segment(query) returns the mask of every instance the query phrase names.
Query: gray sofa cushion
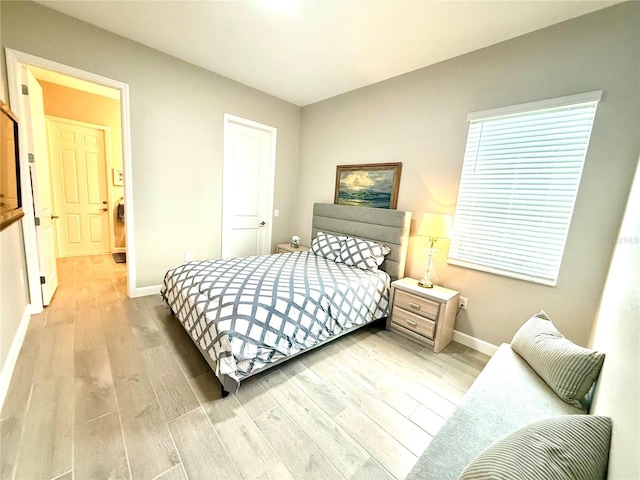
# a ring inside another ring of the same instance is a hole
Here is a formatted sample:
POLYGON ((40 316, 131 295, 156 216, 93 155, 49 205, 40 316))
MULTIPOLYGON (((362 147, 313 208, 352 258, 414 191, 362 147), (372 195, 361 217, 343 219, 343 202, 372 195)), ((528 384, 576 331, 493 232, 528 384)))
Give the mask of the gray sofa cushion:
POLYGON ((612 423, 610 417, 585 415, 565 415, 535 422, 512 433, 495 442, 474 459, 463 472, 459 480, 480 480, 491 478, 506 480, 570 479, 579 480, 606 480, 612 423))
POLYGON ((571 406, 560 399, 519 355, 513 351, 509 344, 503 344, 498 349, 469 390, 460 405, 444 425, 412 469, 407 478, 412 480, 439 479, 457 479, 466 466, 482 451, 498 439, 518 429, 536 421, 559 415, 585 413, 581 409, 571 406))

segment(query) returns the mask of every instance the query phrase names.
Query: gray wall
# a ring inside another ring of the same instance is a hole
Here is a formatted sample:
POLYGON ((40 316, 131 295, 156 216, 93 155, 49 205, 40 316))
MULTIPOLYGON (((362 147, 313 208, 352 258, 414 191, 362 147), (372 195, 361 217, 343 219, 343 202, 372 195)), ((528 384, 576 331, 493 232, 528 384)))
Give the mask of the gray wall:
MULTIPOLYGON (((469 299, 469 308, 458 315, 456 330, 496 345, 510 340, 514 332, 532 314, 544 308, 564 334, 583 346, 587 341, 613 249, 611 239, 617 235, 639 150, 640 60, 639 3, 629 2, 588 15, 303 108, 302 113, 296 223, 305 243, 309 241, 312 202, 333 201, 336 164, 403 162, 398 208, 413 211, 413 232, 423 212, 454 213, 467 130, 466 116, 470 112, 602 89, 605 93, 597 111, 591 142, 557 286, 549 287, 445 264, 449 242, 439 243, 441 254, 436 259, 434 276, 439 284, 458 290, 469 299)), ((425 239, 412 237, 406 274, 421 279, 425 263, 425 239)))
POLYGON ((167 269, 183 262, 185 252, 191 252, 194 259, 220 257, 222 144, 223 140, 223 114, 230 113, 278 128, 274 207, 280 209, 280 215, 273 223, 273 244, 286 240, 290 234, 295 195, 300 117, 299 107, 90 25, 31 2, 3 2, 2 17, 2 46, 11 48, 127 83, 130 88, 130 94, 136 270, 136 287, 159 285, 167 269))

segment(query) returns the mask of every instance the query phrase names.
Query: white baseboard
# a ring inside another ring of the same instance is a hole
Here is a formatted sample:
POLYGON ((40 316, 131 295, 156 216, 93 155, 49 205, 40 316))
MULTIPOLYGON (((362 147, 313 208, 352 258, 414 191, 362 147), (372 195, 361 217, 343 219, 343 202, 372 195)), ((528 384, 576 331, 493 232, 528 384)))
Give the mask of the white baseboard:
POLYGON ((457 342, 487 355, 492 356, 496 352, 498 347, 485 341, 479 339, 455 330, 454 329, 453 336, 453 340, 457 342))
POLYGON ((29 303, 26 307, 3 366, 0 375, 0 411, 4 403, 9 386, 16 364, 27 330, 31 316, 31 306, 29 303))
POLYGON ((134 298, 159 294, 161 289, 161 285, 155 285, 153 286, 133 288, 129 291, 129 297, 134 298))

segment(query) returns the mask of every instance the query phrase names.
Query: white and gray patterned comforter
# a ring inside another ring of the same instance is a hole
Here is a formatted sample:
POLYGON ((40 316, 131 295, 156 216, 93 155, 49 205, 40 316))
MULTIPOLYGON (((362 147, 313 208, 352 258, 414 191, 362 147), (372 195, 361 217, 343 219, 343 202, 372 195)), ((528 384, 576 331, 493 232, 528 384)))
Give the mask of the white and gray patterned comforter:
POLYGON ((313 346, 354 326, 361 325, 388 315, 390 277, 382 270, 368 271, 331 261, 308 252, 189 262, 167 272, 161 292, 162 297, 197 345, 216 362, 216 376, 227 375, 235 381, 237 388, 241 379, 277 360, 297 353, 313 346))

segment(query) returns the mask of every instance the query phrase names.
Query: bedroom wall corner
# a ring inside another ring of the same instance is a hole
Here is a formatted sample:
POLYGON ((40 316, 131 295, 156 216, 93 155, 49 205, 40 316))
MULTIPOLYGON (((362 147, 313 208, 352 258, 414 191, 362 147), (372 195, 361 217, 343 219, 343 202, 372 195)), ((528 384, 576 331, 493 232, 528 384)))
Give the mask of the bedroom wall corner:
MULTIPOLYGON (((531 315, 544 307, 563 334, 578 344, 586 345, 614 247, 608 240, 618 231, 631 183, 639 148, 640 62, 640 2, 626 2, 317 103, 303 107, 300 145, 299 206, 296 225, 310 225, 312 203, 333 201, 336 164, 403 162, 398 208, 413 212, 412 228, 406 274, 420 279, 425 269, 424 240, 415 236, 416 224, 424 212, 454 213, 467 134, 467 113, 602 89, 605 97, 600 101, 557 286, 550 287, 446 264, 447 242, 439 242, 440 254, 435 258, 433 275, 437 283, 456 290, 469 299, 469 308, 459 313, 455 328, 461 333, 495 345, 510 341, 517 328, 531 315)), ((310 227, 302 229, 308 237, 310 227)))
POLYGON ((616 243, 613 258, 592 332, 590 344, 593 348, 606 353, 605 361, 599 379, 591 410, 593 414, 610 416, 613 421, 613 429, 609 463, 609 479, 640 478, 640 411, 637 407, 640 403, 640 275, 638 267, 640 263, 640 160, 622 224, 616 243))

